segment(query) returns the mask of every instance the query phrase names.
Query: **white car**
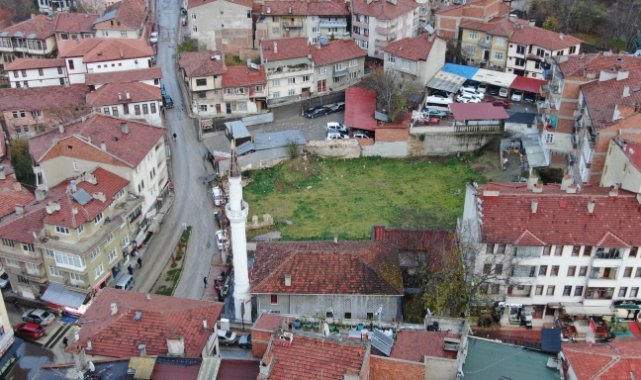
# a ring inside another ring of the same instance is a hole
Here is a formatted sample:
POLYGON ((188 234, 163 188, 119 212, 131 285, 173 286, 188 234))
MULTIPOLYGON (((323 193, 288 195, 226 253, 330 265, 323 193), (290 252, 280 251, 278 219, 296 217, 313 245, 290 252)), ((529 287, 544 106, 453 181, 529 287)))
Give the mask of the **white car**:
POLYGON ((522 100, 523 96, 523 92, 518 90, 514 90, 512 93, 511 98, 511 100, 515 102, 519 102, 522 100))
POLYGON ((354 138, 370 138, 365 132, 361 131, 355 131, 353 135, 354 138))
POLYGON ((152 32, 150 35, 149 39, 150 43, 154 44, 158 42, 158 32, 152 32))
POLYGON ((500 88, 498 94, 499 98, 500 97, 506 98, 508 96, 509 92, 510 91, 506 88, 500 88))
POLYGON ((230 242, 224 230, 217 230, 215 234, 217 247, 219 250, 223 250, 229 248, 230 244, 230 242))
POLYGON ((237 339, 237 335, 234 331, 218 329, 217 332, 219 343, 225 345, 232 345, 236 343, 237 339))
POLYGON ((328 122, 327 125, 326 130, 327 132, 334 131, 343 134, 348 134, 348 130, 346 126, 341 123, 337 122, 328 122))
POLYGON ((328 131, 326 136, 326 140, 339 140, 348 139, 349 137, 337 131, 328 131))
POLYGON ((220 187, 216 186, 212 188, 212 195, 214 202, 215 206, 220 206, 224 203, 224 199, 222 190, 220 187))
POLYGON ((45 326, 51 324, 55 318, 54 315, 42 309, 31 309, 22 314, 22 320, 25 322, 30 322, 39 324, 45 326))
POLYGON ((475 90, 471 90, 466 88, 462 88, 460 91, 460 95, 467 96, 469 96, 477 98, 481 100, 483 100, 485 96, 484 93, 479 92, 475 90))
POLYGON ((466 94, 464 95, 460 95, 456 97, 457 102, 462 103, 480 103, 481 101, 481 99, 477 97, 470 95, 466 94))
POLYGON ((487 90, 487 84, 483 83, 482 83, 477 87, 477 91, 480 93, 481 93, 485 94, 487 90))

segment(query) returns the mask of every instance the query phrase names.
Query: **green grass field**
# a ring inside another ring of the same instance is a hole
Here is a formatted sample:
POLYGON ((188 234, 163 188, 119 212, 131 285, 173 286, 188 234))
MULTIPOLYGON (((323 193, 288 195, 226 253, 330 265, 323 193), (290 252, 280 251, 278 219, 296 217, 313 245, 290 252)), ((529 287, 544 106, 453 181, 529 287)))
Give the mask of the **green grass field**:
POLYGON ((331 240, 336 234, 341 239, 369 239, 372 226, 381 224, 393 227, 416 228, 454 228, 456 220, 462 213, 466 181, 483 179, 479 173, 455 159, 439 162, 433 160, 399 160, 376 158, 364 158, 348 160, 333 160, 308 157, 289 161, 273 168, 249 172, 252 182, 244 188, 245 200, 249 203, 250 216, 270 213, 276 222, 275 228, 281 231, 284 240, 331 240))

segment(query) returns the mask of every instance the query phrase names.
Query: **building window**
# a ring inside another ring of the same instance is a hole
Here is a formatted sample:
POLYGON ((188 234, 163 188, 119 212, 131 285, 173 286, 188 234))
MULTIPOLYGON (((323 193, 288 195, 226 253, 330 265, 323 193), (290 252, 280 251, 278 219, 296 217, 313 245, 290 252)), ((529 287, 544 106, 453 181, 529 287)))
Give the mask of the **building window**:
POLYGON ((633 268, 631 267, 626 267, 624 268, 623 277, 626 278, 630 278, 632 275, 633 268))
POLYGON ((157 112, 157 110, 156 103, 150 103, 150 110, 152 114, 156 114, 157 112))
POLYGON ((576 266, 569 266, 567 275, 568 277, 572 277, 575 276, 576 268, 576 266))
POLYGON ((490 274, 491 272, 492 264, 484 264, 483 271, 484 274, 490 274))
POLYGON ((487 294, 488 292, 488 284, 481 284, 479 287, 479 293, 482 294, 487 294))
POLYGON ((91 251, 90 256, 91 261, 95 260, 100 254, 100 249, 98 246, 91 251))
POLYGON ((292 96, 296 95, 296 91, 295 89, 291 89, 288 91, 288 95, 291 96, 292 96))
POLYGON ((94 219, 94 223, 97 224, 103 219, 103 214, 101 211, 94 219))
POLYGON ((549 296, 553 296, 555 291, 555 286, 548 286, 547 289, 546 295, 549 296))
POLYGON ((276 98, 280 97, 280 92, 278 91, 274 92, 272 92, 272 98, 276 98))
POLYGON ((278 303, 278 295, 274 294, 273 293, 270 297, 270 303, 273 305, 277 305, 278 303))
POLYGON ((206 86, 207 84, 207 80, 206 78, 202 78, 200 79, 196 79, 196 86, 206 86))
POLYGON ((62 67, 57 67, 57 71, 59 75, 60 73, 60 75, 64 73, 63 72, 62 67))
POLYGON ((543 292, 544 286, 542 285, 537 285, 535 289, 535 295, 539 295, 539 296, 543 294, 543 292))
POLYGON ((109 253, 108 258, 109 263, 113 262, 117 257, 117 253, 115 248, 109 253))
POLYGON ((554 256, 562 256, 563 247, 562 245, 558 245, 555 247, 555 251, 554 256))
POLYGON ((309 75, 305 75, 302 77, 302 81, 304 82, 308 82, 309 80, 309 75))
POLYGON ((558 276, 559 270, 559 266, 557 265, 555 265, 551 267, 551 276, 558 276))
POLYGON ((627 287, 621 287, 620 289, 619 287, 618 297, 621 298, 625 298, 627 293, 627 287))
POLYGON ((469 39, 471 40, 475 40, 479 37, 478 36, 476 31, 470 31, 469 34, 469 39))
POLYGON ((503 60, 503 53, 501 52, 495 52, 495 60, 503 60))
POLYGON ((19 275, 17 276, 17 280, 19 283, 28 284, 29 284, 29 280, 23 276, 19 275))
POLYGON ((2 244, 5 246, 12 247, 16 246, 15 245, 14 241, 7 239, 2 238, 2 244))
POLYGON ((197 32, 198 30, 196 25, 193 25, 192 30, 193 32, 197 32))
POLYGON ((344 315, 344 319, 351 319, 351 312, 345 312, 344 315))
POLYGON ((630 293, 629 297, 632 298, 636 298, 638 295, 639 288, 637 287, 632 287, 630 291, 630 293))
POLYGON ((9 258, 5 258, 5 261, 6 265, 12 267, 17 268, 21 268, 21 264, 20 261, 9 258))
POLYGON ((44 76, 44 70, 41 68, 39 68, 38 71, 39 76, 44 76))
POLYGON ((525 46, 521 45, 517 45, 516 49, 516 53, 522 55, 526 54, 525 53, 525 46))
POLYGON ((539 268, 538 276, 546 276, 547 274, 547 270, 548 266, 546 265, 541 265, 539 268))
POLYGON ((141 113, 140 105, 134 105, 134 111, 135 115, 140 115, 141 113))
POLYGON ((76 282, 80 282, 83 283, 84 281, 84 277, 83 279, 82 275, 75 273, 71 272, 69 273, 69 277, 72 281, 76 282))
POLYGON ((67 235, 69 235, 69 229, 67 227, 57 226, 55 228, 57 233, 67 235))
POLYGON ((587 271, 588 267, 586 266, 581 266, 579 270, 579 277, 585 277, 587 275, 587 271))
POLYGON ((569 54, 575 54, 577 50, 576 46, 571 46, 569 52, 569 54))
POLYGON ((66 267, 70 267, 74 269, 84 270, 85 266, 85 263, 83 258, 76 255, 68 254, 59 252, 55 252, 54 255, 55 261, 58 266, 66 267))
POLYGON ((374 313, 370 312, 366 313, 366 319, 369 320, 373 320, 374 317, 374 313))
POLYGON ((61 271, 57 268, 53 266, 49 266, 48 268, 49 270, 49 274, 55 277, 63 277, 63 275, 61 271))
POLYGON ((575 287, 574 296, 582 296, 583 294, 583 286, 577 286, 575 287))
POLYGON ((23 242, 22 246, 22 250, 28 252, 35 252, 35 248, 33 244, 24 244, 23 242))
POLYGON ((543 256, 550 256, 551 250, 551 246, 545 246, 543 250, 543 256))
POLYGON ((563 296, 571 296, 572 288, 572 286, 564 286, 563 292, 563 296))
POLYGON ((278 79, 274 79, 272 80, 271 81, 271 86, 274 87, 280 86, 280 80, 278 79))
POLYGON ((584 249, 583 256, 586 257, 590 257, 592 252, 593 247, 591 246, 585 246, 584 249))
POLYGON ((491 284, 490 287, 489 293, 492 294, 498 294, 500 290, 500 285, 498 284, 491 284))
POLYGON ((635 278, 641 278, 641 267, 638 267, 635 271, 635 278))
POLYGON ((94 269, 94 279, 97 280, 104 272, 104 267, 102 263, 99 266, 94 269))
POLYGON ((501 264, 496 264, 495 267, 495 274, 497 275, 501 275, 502 273, 503 265, 501 264))
POLYGON ((494 252, 494 244, 486 244, 486 254, 493 254, 494 252))
POLYGON ((70 59, 66 62, 68 62, 68 66, 70 70, 74 70, 75 68, 74 61, 71 59, 70 59))
POLYGON ((572 256, 579 256, 580 252, 581 246, 573 246, 572 252, 572 256))
POLYGON ((295 77, 292 77, 288 78, 288 84, 295 84, 296 82, 295 77))
POLYGON ((148 104, 144 103, 143 105, 142 103, 142 110, 144 115, 150 114, 149 113, 149 111, 148 104))
POLYGON ((504 244, 498 244, 496 253, 499 254, 505 254, 506 250, 506 245, 504 244))
POLYGON ((629 256, 630 257, 637 257, 638 249, 638 247, 633 247, 630 249, 629 256))
POLYGON ((110 108, 108 107, 104 107, 103 110, 103 114, 108 115, 110 115, 110 108))

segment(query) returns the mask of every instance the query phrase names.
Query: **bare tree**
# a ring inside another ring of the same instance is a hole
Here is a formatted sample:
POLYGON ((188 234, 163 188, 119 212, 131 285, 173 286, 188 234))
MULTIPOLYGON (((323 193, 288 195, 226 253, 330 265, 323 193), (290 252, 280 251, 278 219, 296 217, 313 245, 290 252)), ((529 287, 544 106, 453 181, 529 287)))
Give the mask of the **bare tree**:
POLYGON ((412 95, 420 92, 422 90, 415 83, 402 79, 396 72, 385 71, 381 68, 375 68, 369 77, 364 78, 361 83, 363 87, 376 91, 377 110, 387 114, 390 121, 395 121, 404 113, 408 111, 408 98, 412 95))

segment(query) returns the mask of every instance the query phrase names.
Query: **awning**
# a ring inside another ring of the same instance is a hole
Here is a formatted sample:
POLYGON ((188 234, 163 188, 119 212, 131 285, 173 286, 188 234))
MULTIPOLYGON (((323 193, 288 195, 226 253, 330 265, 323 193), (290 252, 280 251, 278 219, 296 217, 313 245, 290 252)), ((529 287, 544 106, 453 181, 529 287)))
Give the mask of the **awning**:
POLYGON ((480 69, 476 67, 469 66, 451 63, 447 63, 443 66, 442 71, 460 76, 466 79, 472 79, 477 73, 480 69))
POLYGON ((528 162, 529 167, 533 168, 540 167, 545 167, 549 165, 548 159, 544 151, 538 134, 534 134, 530 135, 526 135, 521 137, 522 146, 525 151, 528 162))
POLYGON ((44 294, 40 298, 44 301, 54 304, 68 307, 76 309, 80 307, 84 302, 87 296, 87 294, 74 291, 65 288, 64 285, 56 283, 50 283, 44 294))
POLYGON ((582 304, 577 303, 575 304, 563 304, 564 309, 567 314, 575 316, 604 316, 611 315, 614 313, 609 306, 586 306, 582 304))
POLYGON ((473 80, 491 85, 502 87, 509 87, 513 82, 517 76, 515 74, 484 69, 478 69, 477 73, 473 76, 473 80))
POLYGON ((524 77, 520 76, 516 76, 516 77, 510 86, 512 89, 521 90, 527 92, 539 94, 541 91, 541 86, 547 84, 547 81, 537 79, 524 77))
POLYGON ((453 103, 449 106, 453 116, 454 120, 458 121, 477 120, 503 120, 508 119, 508 115, 504 108, 499 106, 494 106, 492 103, 485 102, 481 103, 453 103))
POLYGON ((439 71, 427 84, 426 87, 453 93, 458 91, 465 81, 466 79, 461 76, 443 71, 439 71))
POLYGON ((637 305, 630 304, 626 304, 624 305, 615 305, 614 307, 615 309, 632 310, 641 310, 641 306, 637 305))
POLYGON ((23 340, 16 337, 14 341, 11 345, 6 351, 3 355, 0 360, 0 377, 4 378, 12 364, 19 360, 24 354, 25 349, 23 340))

